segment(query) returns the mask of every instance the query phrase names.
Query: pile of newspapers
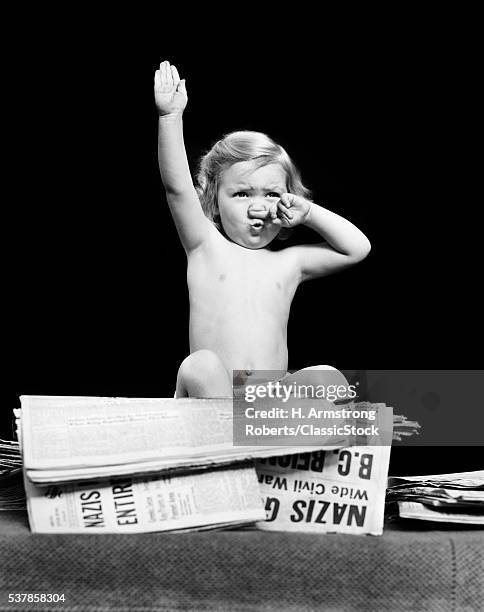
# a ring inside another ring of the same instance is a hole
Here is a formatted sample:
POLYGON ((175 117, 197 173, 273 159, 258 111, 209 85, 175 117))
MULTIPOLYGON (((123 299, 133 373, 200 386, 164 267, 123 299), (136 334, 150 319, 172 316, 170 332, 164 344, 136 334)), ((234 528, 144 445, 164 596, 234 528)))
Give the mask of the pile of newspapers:
MULTIPOLYGON (((322 438, 317 447, 299 446, 236 446, 233 435, 233 401, 229 399, 190 399, 21 396, 21 409, 14 410, 19 444, 7 441, 0 449, 5 458, 0 465, 0 510, 27 508, 31 531, 43 533, 129 533, 195 530, 249 526, 264 530, 380 535, 383 530, 386 487, 391 446, 354 445, 332 436, 322 438)), ((370 404, 385 423, 392 430, 392 410, 383 404, 370 404)), ((419 427, 397 416, 397 429, 405 435, 419 427)), ((368 404, 354 403, 355 409, 368 404)))
POLYGON ((0 438, 0 476, 11 474, 21 471, 22 465, 22 460, 19 447, 19 443, 16 441, 4 440, 0 438))
POLYGON ((18 442, 0 439, 0 510, 20 510, 25 508, 25 495, 22 480, 22 460, 18 442))
POLYGON ((389 477, 386 502, 390 507, 397 503, 398 509, 398 515, 402 518, 448 523, 454 523, 484 525, 484 470, 467 472, 421 476, 389 477))

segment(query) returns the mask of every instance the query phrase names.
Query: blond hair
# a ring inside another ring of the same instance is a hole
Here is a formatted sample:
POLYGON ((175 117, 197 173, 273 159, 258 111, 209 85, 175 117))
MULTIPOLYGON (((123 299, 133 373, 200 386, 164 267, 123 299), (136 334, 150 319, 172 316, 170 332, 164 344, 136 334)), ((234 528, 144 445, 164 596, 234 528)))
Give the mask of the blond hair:
POLYGON ((221 229, 220 217, 218 205, 218 190, 221 173, 233 164, 244 161, 254 161, 257 168, 277 162, 285 170, 287 178, 287 188, 290 193, 307 198, 311 195, 309 190, 303 184, 298 170, 285 150, 264 133, 252 131, 237 131, 228 134, 214 144, 212 148, 201 158, 197 178, 198 184, 196 188, 204 213, 217 227, 221 229))

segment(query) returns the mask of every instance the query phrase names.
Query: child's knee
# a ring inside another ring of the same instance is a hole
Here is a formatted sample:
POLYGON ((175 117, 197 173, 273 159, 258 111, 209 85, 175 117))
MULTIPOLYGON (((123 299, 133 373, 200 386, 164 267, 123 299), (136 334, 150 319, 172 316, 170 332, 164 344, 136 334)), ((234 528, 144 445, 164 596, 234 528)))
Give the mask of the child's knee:
POLYGON ((328 365, 317 365, 312 367, 308 369, 315 370, 331 372, 328 376, 328 380, 329 380, 334 384, 336 384, 348 386, 348 381, 344 375, 336 368, 332 366, 328 365))
POLYGON ((232 386, 231 381, 223 364, 219 357, 213 352, 209 350, 200 350, 193 353, 184 360, 179 369, 177 381, 176 397, 197 397, 199 398, 232 397, 232 386))
POLYGON ((179 371, 179 376, 182 376, 185 380, 190 379, 198 379, 211 378, 215 376, 218 376, 222 373, 226 374, 223 364, 217 354, 210 350, 202 349, 194 352, 185 359, 180 366, 179 371))
POLYGON ((326 385, 330 384, 343 385, 348 386, 348 382, 345 376, 337 369, 329 365, 315 365, 299 370, 291 375, 290 378, 304 383, 305 384, 310 384, 317 385, 322 384, 326 385))

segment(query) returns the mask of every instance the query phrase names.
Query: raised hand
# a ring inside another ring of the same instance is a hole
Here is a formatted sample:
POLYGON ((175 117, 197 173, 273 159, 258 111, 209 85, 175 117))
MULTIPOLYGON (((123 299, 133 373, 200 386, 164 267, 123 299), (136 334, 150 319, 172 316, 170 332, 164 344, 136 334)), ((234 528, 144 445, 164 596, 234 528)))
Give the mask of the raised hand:
POLYGON ((155 102, 160 116, 178 114, 182 114, 186 106, 188 99, 185 84, 185 80, 180 80, 176 67, 167 61, 163 61, 160 65, 160 69, 155 71, 154 84, 155 102))
POLYGON ((309 216, 312 203, 304 198, 290 193, 282 193, 279 201, 270 208, 270 216, 273 223, 285 227, 295 227, 295 226, 305 222, 309 216))

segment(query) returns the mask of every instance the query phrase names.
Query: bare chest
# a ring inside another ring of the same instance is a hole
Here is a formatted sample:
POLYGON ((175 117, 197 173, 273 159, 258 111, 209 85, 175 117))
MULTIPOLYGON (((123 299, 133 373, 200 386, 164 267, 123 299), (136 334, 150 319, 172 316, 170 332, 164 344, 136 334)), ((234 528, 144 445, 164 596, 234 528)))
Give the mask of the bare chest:
POLYGON ((270 308, 285 308, 289 306, 297 285, 295 274, 288 260, 281 252, 259 251, 250 251, 240 248, 208 249, 204 252, 198 253, 189 260, 187 277, 191 300, 198 300, 202 295, 211 302, 216 302, 223 309, 235 304, 240 308, 256 306, 270 308))

